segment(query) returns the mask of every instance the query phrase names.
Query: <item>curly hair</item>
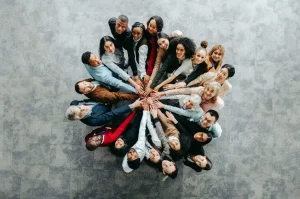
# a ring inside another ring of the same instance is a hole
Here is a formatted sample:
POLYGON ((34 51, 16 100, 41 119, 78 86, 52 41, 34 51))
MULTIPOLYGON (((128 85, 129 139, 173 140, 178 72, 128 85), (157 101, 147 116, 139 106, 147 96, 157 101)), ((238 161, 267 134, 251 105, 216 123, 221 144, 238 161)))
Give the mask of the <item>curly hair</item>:
POLYGON ((163 28, 164 24, 163 19, 159 16, 156 15, 151 17, 150 18, 147 22, 147 28, 149 25, 150 21, 154 19, 156 23, 157 31, 157 32, 161 32, 163 28))
POLYGON ((109 36, 105 36, 101 38, 99 46, 99 54, 101 59, 103 57, 101 56, 105 53, 104 44, 105 46, 105 42, 110 41, 115 45, 116 48, 116 40, 113 38, 109 36))
POLYGON ((193 57, 194 54, 196 49, 196 44, 191 39, 186 37, 182 37, 181 39, 180 37, 177 45, 178 47, 178 44, 182 44, 185 50, 185 58, 189 58, 188 59, 193 57))

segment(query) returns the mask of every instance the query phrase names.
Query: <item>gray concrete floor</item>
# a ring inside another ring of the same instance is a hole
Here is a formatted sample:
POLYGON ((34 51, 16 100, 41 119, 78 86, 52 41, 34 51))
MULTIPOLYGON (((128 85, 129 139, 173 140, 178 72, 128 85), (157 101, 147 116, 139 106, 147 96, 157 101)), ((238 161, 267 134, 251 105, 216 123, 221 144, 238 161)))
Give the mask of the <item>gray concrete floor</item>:
POLYGON ((267 0, 240 1, 234 0, 200 1, 196 0, 182 1, 163 0, 159 1, 142 1, 130 0, 126 1, 58 0, 2 0, 0 10, 1 59, 0 82, 0 113, 2 118, 0 122, 0 198, 52 198, 204 198, 300 198, 299 164, 300 160, 299 112, 300 82, 299 58, 300 50, 300 22, 299 17, 300 3, 296 0, 287 0, 283 1, 267 0), (107 148, 102 148, 92 153, 85 150, 83 138, 91 129, 79 122, 68 122, 63 115, 71 100, 83 98, 72 89, 75 82, 89 76, 80 60, 81 54, 88 50, 96 53, 100 38, 109 33, 107 22, 110 17, 117 16, 122 13, 126 14, 130 20, 130 25, 137 21, 146 22, 149 17, 156 14, 161 16, 165 23, 164 32, 180 29, 198 44, 204 39, 209 40, 209 47, 219 43, 226 47, 225 63, 233 64, 236 68, 236 75, 230 81, 233 86, 232 92, 225 98, 225 106, 221 113, 220 123, 224 131, 222 137, 207 146, 206 150, 213 162, 213 170, 206 172, 196 173, 179 163, 180 171, 177 179, 160 182, 155 171, 144 164, 136 171, 126 175, 121 169, 121 160, 111 155, 107 148))

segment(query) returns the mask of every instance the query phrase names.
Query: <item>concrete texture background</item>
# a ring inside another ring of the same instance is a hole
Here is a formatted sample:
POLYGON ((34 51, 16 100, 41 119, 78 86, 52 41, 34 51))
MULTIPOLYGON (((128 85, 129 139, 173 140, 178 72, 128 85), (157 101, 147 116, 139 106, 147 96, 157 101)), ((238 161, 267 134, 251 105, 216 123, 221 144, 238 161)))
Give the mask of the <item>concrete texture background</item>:
POLYGON ((46 199, 63 198, 207 198, 300 198, 300 171, 299 167, 300 157, 299 115, 300 77, 299 62, 300 46, 300 22, 299 17, 300 3, 296 0, 277 1, 273 0, 228 0, 200 1, 196 0, 180 1, 165 0, 159 1, 129 1, 55 0, 1 0, 0 13, 1 34, 0 107, 1 120, 0 125, 0 198, 46 199), (136 171, 129 174, 122 172, 121 160, 110 154, 107 148, 101 148, 92 153, 85 150, 83 137, 92 129, 79 122, 69 122, 63 116, 71 100, 84 98, 74 92, 74 83, 89 76, 80 60, 81 54, 87 50, 97 53, 99 41, 102 36, 110 34, 107 22, 110 17, 116 17, 122 13, 129 17, 131 26, 135 21, 146 22, 151 15, 160 15, 165 21, 165 33, 177 29, 183 30, 185 36, 193 38, 198 45, 203 38, 209 41, 209 47, 219 43, 225 45, 226 51, 224 63, 230 63, 236 67, 236 74, 230 81, 233 86, 232 92, 226 96, 224 109, 220 111, 221 117, 220 122, 224 131, 222 137, 205 147, 208 156, 213 160, 213 170, 196 173, 179 162, 180 171, 176 180, 168 179, 164 182, 160 182, 156 171, 144 164, 136 171))

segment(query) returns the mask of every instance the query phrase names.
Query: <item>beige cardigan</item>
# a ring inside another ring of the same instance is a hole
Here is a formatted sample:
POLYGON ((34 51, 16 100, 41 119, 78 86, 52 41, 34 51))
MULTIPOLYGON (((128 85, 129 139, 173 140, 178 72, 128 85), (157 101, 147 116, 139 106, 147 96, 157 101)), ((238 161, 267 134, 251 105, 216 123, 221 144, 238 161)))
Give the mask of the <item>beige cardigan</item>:
MULTIPOLYGON (((199 87, 187 88, 177 89, 165 91, 166 96, 176 95, 183 94, 185 95, 198 94, 200 95, 200 92, 203 91, 204 87, 200 86, 199 87)), ((206 112, 210 109, 213 109, 217 111, 223 108, 224 106, 224 102, 218 95, 216 102, 214 103, 210 102, 204 103, 200 102, 202 103, 200 105, 204 112, 206 112)), ((163 97, 162 98, 163 100, 163 97)))
MULTIPOLYGON (((205 83, 214 82, 217 76, 217 73, 212 72, 208 72, 206 73, 201 75, 187 85, 189 87, 193 87, 204 86, 205 83)), ((232 86, 227 80, 225 80, 219 91, 219 95, 220 97, 224 97, 226 93, 227 94, 231 90, 232 86)))

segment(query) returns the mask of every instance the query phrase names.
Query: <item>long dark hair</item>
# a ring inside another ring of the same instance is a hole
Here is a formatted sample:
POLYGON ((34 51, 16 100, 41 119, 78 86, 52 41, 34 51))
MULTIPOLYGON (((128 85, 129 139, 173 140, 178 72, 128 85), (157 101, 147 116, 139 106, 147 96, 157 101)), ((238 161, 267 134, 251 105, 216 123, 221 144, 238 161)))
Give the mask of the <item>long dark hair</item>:
POLYGON ((150 21, 154 19, 156 23, 157 31, 157 32, 161 32, 163 28, 164 24, 163 19, 159 16, 156 15, 151 17, 150 18, 147 22, 147 28, 149 25, 150 21))
POLYGON ((105 52, 105 49, 104 48, 105 42, 110 41, 115 45, 116 48, 116 40, 113 38, 109 36, 105 36, 101 38, 99 46, 99 51, 100 59, 105 52))
POLYGON ((116 64, 120 67, 122 68, 124 67, 125 61, 124 55, 120 47, 117 43, 115 39, 109 36, 105 36, 101 38, 99 46, 99 55, 101 60, 104 53, 105 53, 105 49, 104 48, 105 42, 110 41, 114 44, 115 48, 115 50, 114 54, 118 57, 120 58, 120 63, 114 63, 116 64))
POLYGON ((178 44, 176 45, 181 44, 184 46, 185 50, 185 58, 192 58, 195 52, 196 48, 196 44, 191 39, 186 37, 182 37, 181 39, 180 37, 178 44))

